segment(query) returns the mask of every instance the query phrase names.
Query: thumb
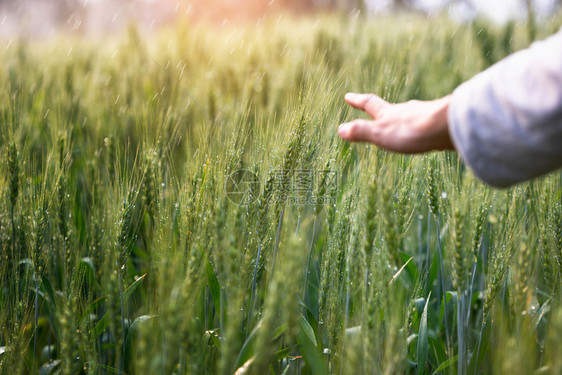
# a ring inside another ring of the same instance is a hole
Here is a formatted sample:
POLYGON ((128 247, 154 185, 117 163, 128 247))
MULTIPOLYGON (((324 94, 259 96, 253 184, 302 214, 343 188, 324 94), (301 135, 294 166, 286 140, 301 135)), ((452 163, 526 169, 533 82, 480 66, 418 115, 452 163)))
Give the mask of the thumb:
POLYGON ((375 134, 374 123, 370 121, 358 119, 348 123, 341 124, 338 128, 338 135, 343 139, 348 141, 359 142, 373 142, 375 134))

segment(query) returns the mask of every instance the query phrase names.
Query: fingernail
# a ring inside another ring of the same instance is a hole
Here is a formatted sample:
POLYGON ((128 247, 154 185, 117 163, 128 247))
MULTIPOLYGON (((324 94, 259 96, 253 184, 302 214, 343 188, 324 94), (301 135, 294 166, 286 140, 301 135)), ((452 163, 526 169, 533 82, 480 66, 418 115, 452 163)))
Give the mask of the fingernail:
POLYGON ((338 133, 340 137, 344 138, 348 136, 350 124, 348 123, 344 123, 338 126, 338 133))
POLYGON ((358 95, 355 93, 348 93, 346 94, 345 95, 345 99, 348 100, 352 100, 358 95))

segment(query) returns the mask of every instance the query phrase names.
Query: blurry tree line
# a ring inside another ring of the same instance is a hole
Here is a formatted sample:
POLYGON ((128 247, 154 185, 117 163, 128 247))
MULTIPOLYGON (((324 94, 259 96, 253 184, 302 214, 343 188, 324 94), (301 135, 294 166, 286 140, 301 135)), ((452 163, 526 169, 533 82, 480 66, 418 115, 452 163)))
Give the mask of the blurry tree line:
MULTIPOLYGON (((308 9, 316 9, 320 8, 327 9, 356 9, 365 10, 369 3, 373 3, 379 0, 280 0, 283 4, 293 8, 308 9)), ((389 8, 396 11, 413 10, 419 9, 420 4, 420 0, 389 0, 389 8)), ((467 5, 469 8, 476 9, 477 7, 474 0, 450 0, 444 5, 449 5, 454 3, 467 5)), ((525 6, 530 14, 533 15, 533 0, 511 0, 513 1, 520 2, 522 6, 525 6)), ((558 7, 562 6, 562 0, 555 0, 554 3, 558 7)))
MULTIPOLYGON (((0 14, 13 14, 15 19, 24 20, 28 14, 42 12, 48 6, 49 14, 44 17, 58 29, 71 29, 78 22, 84 26, 78 32, 85 29, 89 25, 93 25, 95 31, 101 30, 110 31, 117 26, 99 20, 100 13, 92 10, 96 7, 105 11, 100 14, 121 14, 125 24, 131 21, 142 23, 141 19, 149 23, 156 19, 157 25, 175 21, 178 14, 185 14, 185 9, 190 9, 192 19, 203 19, 221 22, 226 18, 231 19, 242 18, 242 19, 259 17, 267 13, 282 9, 296 12, 335 11, 357 11, 361 14, 366 14, 373 5, 378 5, 384 0, 276 0, 272 2, 268 0, 184 0, 164 2, 145 0, 104 0, 88 2, 87 0, 59 0, 47 2, 43 0, 0 0, 0 14), (98 18, 88 16, 93 14, 97 14, 98 18), (43 5, 36 9, 35 5, 43 5)), ((426 12, 422 0, 388 0, 384 2, 388 10, 398 12, 426 12)), ((534 8, 535 0, 513 0, 526 9, 528 17, 527 27, 532 41, 536 33, 536 20, 534 8)), ((444 8, 449 5, 462 4, 470 9, 477 10, 477 0, 446 0, 442 3, 444 8)), ((562 7, 562 0, 554 0, 555 7, 562 7)), ((27 24, 33 25, 37 21, 36 17, 27 24)))
MULTIPOLYGON (((358 9, 363 10, 367 9, 369 3, 373 3, 380 0, 277 0, 278 4, 299 10, 305 10, 330 9, 334 10, 343 9, 358 9)), ((69 14, 85 4, 85 0, 59 0, 51 2, 60 12, 61 17, 69 14)), ((420 4, 420 0, 389 0, 389 8, 397 11, 410 10, 415 10, 419 8, 420 4)), ((6 6, 13 7, 20 6, 34 2, 29 0, 0 0, 0 6, 6 6)), ((476 8, 475 0, 450 0, 447 4, 458 3, 463 3, 472 8, 476 8)), ((533 0, 512 0, 520 2, 532 12, 533 6, 533 0)), ((204 1, 208 7, 210 4, 217 5, 231 0, 215 0, 210 2, 204 1)), ((110 0, 113 2, 130 3, 142 3, 142 1, 134 0, 110 0)), ((185 0, 179 2, 192 3, 197 3, 201 1, 197 0, 185 0)), ((562 6, 562 0, 555 0, 554 3, 558 6, 562 6)), ((248 1, 254 4, 255 1, 248 1)))

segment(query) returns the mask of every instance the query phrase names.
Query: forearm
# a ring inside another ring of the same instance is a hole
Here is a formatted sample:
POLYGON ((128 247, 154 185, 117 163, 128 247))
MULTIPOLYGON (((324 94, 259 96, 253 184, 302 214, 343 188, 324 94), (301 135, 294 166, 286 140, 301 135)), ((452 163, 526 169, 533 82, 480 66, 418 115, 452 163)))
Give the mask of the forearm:
POLYGON ((546 173, 560 167, 562 163, 562 36, 560 33, 542 42, 536 43, 529 49, 516 53, 476 76, 457 88, 452 96, 448 112, 449 133, 455 147, 477 176, 490 185, 505 187, 546 173))

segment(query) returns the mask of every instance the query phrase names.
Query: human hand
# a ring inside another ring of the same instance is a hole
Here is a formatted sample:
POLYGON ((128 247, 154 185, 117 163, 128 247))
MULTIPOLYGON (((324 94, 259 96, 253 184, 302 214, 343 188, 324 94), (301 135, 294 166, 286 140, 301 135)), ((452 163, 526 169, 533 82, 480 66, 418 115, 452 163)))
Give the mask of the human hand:
POLYGON ((356 142, 369 142, 391 151, 410 154, 415 153, 421 153, 436 150, 455 149, 450 137, 448 126, 447 113, 450 100, 450 96, 431 101, 422 101, 414 100, 402 103, 392 104, 373 94, 361 94, 347 93, 345 97, 346 102, 355 108, 365 111, 373 120, 356 119, 348 123, 341 124, 338 129, 339 136, 344 140, 356 142))

